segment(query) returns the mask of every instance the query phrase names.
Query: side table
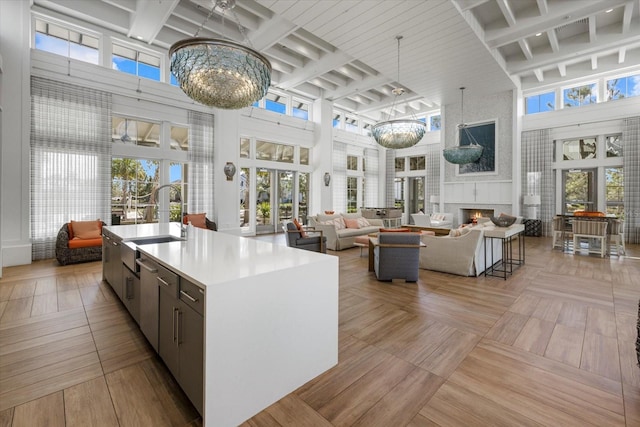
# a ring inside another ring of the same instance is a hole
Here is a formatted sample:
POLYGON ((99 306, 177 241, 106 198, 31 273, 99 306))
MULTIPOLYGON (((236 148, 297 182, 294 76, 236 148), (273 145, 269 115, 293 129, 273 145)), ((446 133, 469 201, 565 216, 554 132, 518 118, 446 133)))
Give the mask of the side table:
POLYGON ((507 228, 497 227, 485 228, 484 233, 485 269, 484 276, 493 276, 502 277, 505 281, 508 276, 512 274, 515 266, 519 266, 525 264, 525 250, 524 233, 525 229, 524 224, 515 224, 507 228), (489 248, 487 248, 487 244, 494 239, 501 241, 502 247, 502 260, 494 260, 493 244, 489 244, 489 248), (514 239, 517 243, 517 258, 514 257, 513 248, 514 239))
POLYGON ((525 227, 525 236, 538 237, 542 236, 542 221, 537 219, 524 219, 523 223, 525 227))

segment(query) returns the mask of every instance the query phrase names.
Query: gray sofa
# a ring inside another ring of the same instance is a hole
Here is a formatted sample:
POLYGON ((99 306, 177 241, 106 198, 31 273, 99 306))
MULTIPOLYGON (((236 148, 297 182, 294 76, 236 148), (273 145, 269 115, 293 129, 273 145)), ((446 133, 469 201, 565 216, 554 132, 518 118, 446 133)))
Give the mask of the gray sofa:
POLYGON ((313 227, 317 230, 322 230, 323 234, 326 238, 327 249, 336 251, 345 249, 355 247, 355 239, 356 237, 378 232, 383 226, 383 221, 380 219, 365 219, 371 225, 358 228, 351 228, 336 226, 334 222, 346 219, 354 219, 363 218, 360 213, 350 213, 348 214, 334 214, 332 215, 320 214, 308 217, 309 226, 313 227))

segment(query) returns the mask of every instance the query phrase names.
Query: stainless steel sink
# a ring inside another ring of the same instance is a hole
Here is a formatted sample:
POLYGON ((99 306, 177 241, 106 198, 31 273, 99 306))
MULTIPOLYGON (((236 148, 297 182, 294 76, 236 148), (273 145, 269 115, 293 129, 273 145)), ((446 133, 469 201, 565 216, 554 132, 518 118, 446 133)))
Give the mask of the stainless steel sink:
POLYGON ((159 243, 163 243, 177 241, 185 241, 185 239, 180 237, 172 236, 157 236, 159 237, 154 237, 135 239, 129 240, 136 245, 154 244, 159 243))

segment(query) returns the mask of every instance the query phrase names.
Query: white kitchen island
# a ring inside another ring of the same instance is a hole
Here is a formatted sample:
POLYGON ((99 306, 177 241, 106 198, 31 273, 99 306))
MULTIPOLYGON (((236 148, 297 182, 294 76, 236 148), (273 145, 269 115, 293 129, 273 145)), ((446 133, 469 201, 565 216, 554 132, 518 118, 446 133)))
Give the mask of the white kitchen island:
MULTIPOLYGON (((326 255, 217 232, 189 227, 187 240, 137 246, 139 251, 204 290, 204 393, 203 416, 204 426, 236 426, 336 364, 338 359, 338 257, 326 255)), ((137 226, 114 226, 105 228, 125 241, 155 236, 180 236, 179 224, 146 224, 137 226)))

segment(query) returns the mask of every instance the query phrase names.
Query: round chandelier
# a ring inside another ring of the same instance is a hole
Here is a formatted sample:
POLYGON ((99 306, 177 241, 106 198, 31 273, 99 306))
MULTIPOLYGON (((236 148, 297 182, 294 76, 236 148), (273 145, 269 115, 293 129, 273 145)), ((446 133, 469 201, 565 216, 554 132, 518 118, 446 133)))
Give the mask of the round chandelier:
MULTIPOLYGON (((403 95, 406 91, 402 88, 395 88, 392 92, 394 95, 394 101, 390 111, 388 119, 377 123, 373 126, 371 131, 373 137, 378 144, 386 148, 393 149, 398 149, 411 147, 417 144, 424 136, 426 129, 426 124, 416 119, 390 119, 391 114, 394 110, 399 96, 403 95)), ((400 41, 404 36, 396 36, 398 47, 398 83, 400 79, 400 41)))
POLYGON ((455 164, 464 164, 476 162, 482 156, 483 148, 477 141, 468 128, 468 125, 464 123, 463 94, 465 87, 461 87, 461 119, 462 123, 456 126, 455 146, 443 149, 443 157, 449 162, 455 164), (469 141, 469 145, 460 145, 460 136, 462 132, 464 132, 467 140, 469 141))
POLYGON ((175 42, 170 49, 171 71, 178 81, 180 87, 187 96, 201 104, 222 109, 240 109, 251 105, 266 95, 271 82, 271 63, 263 56, 252 48, 227 40, 196 37, 218 6, 224 12, 230 9, 246 42, 249 42, 234 10, 236 0, 216 0, 209 14, 194 37, 175 42))

